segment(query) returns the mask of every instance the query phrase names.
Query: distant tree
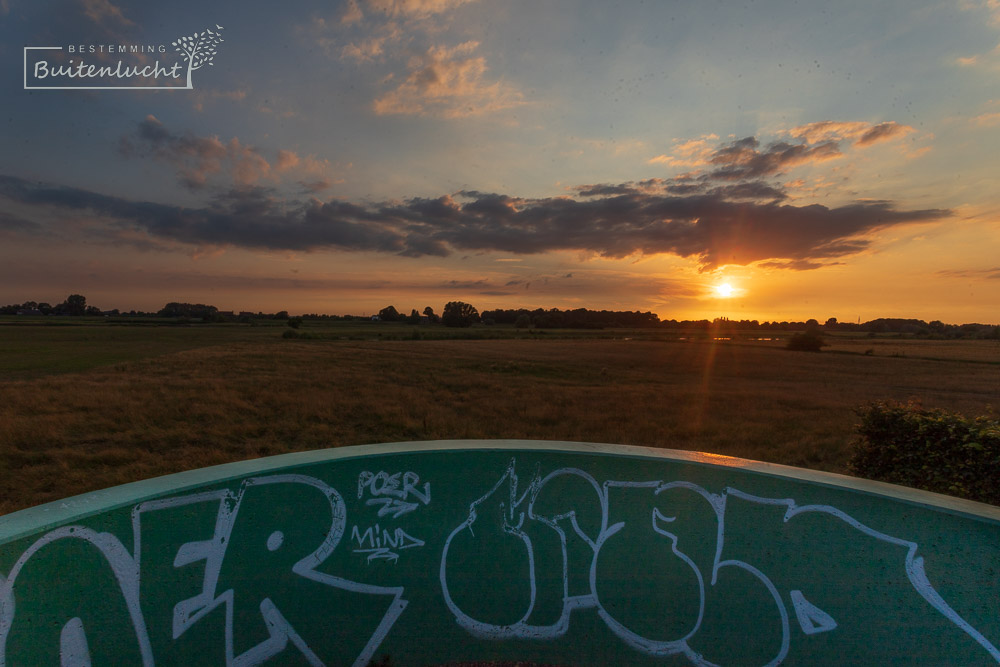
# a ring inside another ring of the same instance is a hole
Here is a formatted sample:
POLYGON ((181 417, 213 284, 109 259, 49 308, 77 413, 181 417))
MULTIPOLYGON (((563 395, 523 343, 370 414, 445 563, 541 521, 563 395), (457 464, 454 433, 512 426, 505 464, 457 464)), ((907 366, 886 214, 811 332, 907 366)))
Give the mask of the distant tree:
POLYGON ((48 315, 52 313, 54 309, 50 304, 45 302, 42 302, 37 305, 38 310, 44 314, 44 315, 48 315))
POLYGON ((102 315, 102 311, 98 308, 94 306, 87 306, 85 310, 85 314, 89 316, 98 316, 102 315))
POLYGON ((527 313, 523 313, 518 316, 514 323, 514 326, 519 329, 523 329, 530 328, 531 324, 531 318, 527 313))
POLYGON ((804 332, 795 334, 791 336, 786 344, 786 350, 803 351, 820 352, 821 348, 828 345, 825 341, 820 333, 817 329, 811 329, 804 332))
POLYGON ((196 318, 200 319, 204 322, 215 321, 218 317, 218 310, 215 306, 203 304, 197 304, 170 302, 155 314, 160 317, 193 319, 196 318))
POLYGON ((293 318, 287 318, 287 325, 293 329, 297 329, 301 326, 303 321, 301 317, 297 317, 293 318))
POLYGON ((438 316, 434 312, 431 306, 427 306, 423 311, 423 315, 428 318, 431 323, 435 323, 439 321, 438 316))
POLYGON ((835 330, 838 325, 838 321, 836 317, 831 317, 825 322, 824 327, 829 330, 835 330))
POLYGON ((390 305, 382 309, 378 313, 378 318, 383 321, 392 322, 398 321, 401 319, 401 315, 394 306, 390 305))
POLYGON ((284 310, 274 313, 273 319, 278 320, 288 320, 289 316, 288 311, 284 310))
POLYGON ((61 306, 63 306, 63 312, 69 315, 78 316, 85 315, 87 306, 86 299, 83 295, 75 294, 71 294, 61 306))
POLYGON ((468 327, 479 321, 480 317, 477 309, 468 303, 457 301, 446 303, 441 319, 446 326, 453 327, 468 327))
POLYGON ((415 325, 420 323, 420 314, 416 309, 412 309, 410 315, 406 319, 407 324, 415 325))

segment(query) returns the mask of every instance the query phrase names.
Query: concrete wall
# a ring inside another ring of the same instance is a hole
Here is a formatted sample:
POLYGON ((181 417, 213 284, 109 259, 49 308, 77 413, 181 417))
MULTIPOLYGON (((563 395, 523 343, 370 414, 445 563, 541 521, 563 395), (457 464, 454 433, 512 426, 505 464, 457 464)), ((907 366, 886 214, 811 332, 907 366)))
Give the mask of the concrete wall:
POLYGON ((0 665, 368 664, 418 665, 503 661, 549 664, 765 665, 772 664, 996 664, 1000 654, 1000 509, 852 478, 701 454, 608 445, 515 441, 456 441, 365 446, 283 456, 194 471, 95 493, 0 517, 0 665))

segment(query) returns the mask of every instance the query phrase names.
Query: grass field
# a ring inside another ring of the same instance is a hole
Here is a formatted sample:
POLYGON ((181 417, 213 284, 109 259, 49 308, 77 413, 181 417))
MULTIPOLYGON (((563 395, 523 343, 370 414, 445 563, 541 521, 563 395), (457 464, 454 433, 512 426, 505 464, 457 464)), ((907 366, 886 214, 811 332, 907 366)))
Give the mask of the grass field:
POLYGON ((844 473, 859 406, 874 400, 910 400, 975 415, 1000 405, 1000 348, 996 341, 933 341, 837 338, 820 354, 788 352, 781 341, 727 341, 615 331, 534 333, 496 327, 485 340, 410 340, 416 330, 424 339, 457 332, 439 327, 401 327, 355 323, 301 329, 323 334, 317 339, 283 339, 284 326, 224 326, 184 327, 116 326, 94 322, 84 326, 0 325, 0 513, 123 482, 225 462, 299 450, 387 441, 456 438, 521 438, 593 441, 698 450, 844 473))

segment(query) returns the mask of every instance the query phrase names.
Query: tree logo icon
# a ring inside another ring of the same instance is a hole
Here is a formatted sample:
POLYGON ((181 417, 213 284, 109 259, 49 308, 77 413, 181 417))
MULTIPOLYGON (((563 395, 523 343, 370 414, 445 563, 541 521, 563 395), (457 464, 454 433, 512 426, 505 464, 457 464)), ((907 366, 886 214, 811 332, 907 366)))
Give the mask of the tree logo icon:
POLYGON ((192 73, 206 65, 214 65, 213 61, 219 44, 224 41, 221 35, 223 27, 217 24, 214 31, 210 28, 198 33, 196 32, 189 36, 184 36, 171 43, 187 63, 187 89, 193 89, 192 73))

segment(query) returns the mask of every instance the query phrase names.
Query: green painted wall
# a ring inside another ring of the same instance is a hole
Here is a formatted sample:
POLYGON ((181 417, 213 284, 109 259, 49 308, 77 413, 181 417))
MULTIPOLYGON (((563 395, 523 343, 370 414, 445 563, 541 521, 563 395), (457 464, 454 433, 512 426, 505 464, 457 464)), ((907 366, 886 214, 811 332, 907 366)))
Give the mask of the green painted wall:
POLYGON ((632 447, 516 441, 458 441, 345 448, 244 462, 119 487, 0 517, 0 665, 368 664, 417 665, 503 661, 559 665, 992 664, 1000 660, 1000 509, 900 488, 742 460, 632 447))

